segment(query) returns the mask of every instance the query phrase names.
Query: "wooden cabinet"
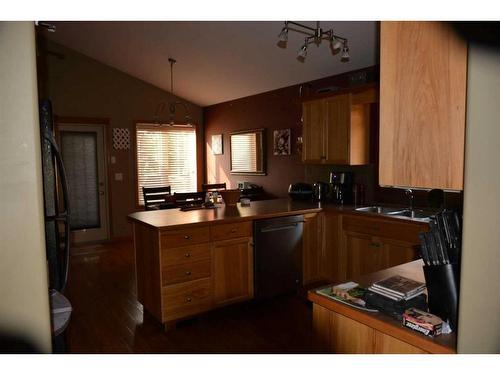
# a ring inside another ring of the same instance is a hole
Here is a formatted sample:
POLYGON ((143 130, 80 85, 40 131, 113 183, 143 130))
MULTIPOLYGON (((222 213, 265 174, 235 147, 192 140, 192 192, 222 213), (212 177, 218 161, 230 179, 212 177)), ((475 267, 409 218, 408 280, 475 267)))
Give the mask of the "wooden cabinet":
POLYGON ((343 93, 324 98, 304 101, 303 106, 303 146, 302 159, 303 163, 320 164, 339 164, 356 165, 369 163, 369 139, 371 102, 374 97, 363 93, 343 93))
POLYGON ((213 282, 214 302, 220 305, 249 299, 253 297, 253 248, 251 242, 251 238, 243 237, 243 238, 212 242, 212 249, 213 272, 214 278, 213 282))
POLYGON ((430 353, 391 336, 385 334, 374 329, 374 342, 373 353, 378 354, 428 354, 430 353))
POLYGON ((324 213, 323 238, 324 242, 320 265, 320 270, 322 278, 330 282, 335 283, 345 280, 345 263, 341 260, 345 257, 342 253, 341 233, 342 231, 342 215, 338 212, 334 210, 330 210, 326 209, 324 213))
POLYGON ((321 279, 321 261, 323 249, 323 235, 324 213, 313 213, 304 215, 304 220, 302 240, 303 246, 302 254, 303 256, 303 270, 302 274, 303 286, 321 279))
POLYGON ((344 258, 346 263, 346 278, 350 279, 397 265, 409 262, 418 258, 416 246, 419 242, 417 233, 428 231, 428 226, 424 223, 399 222, 380 218, 371 218, 351 215, 345 217, 343 221, 342 242, 344 258))
POLYGON ((463 190, 465 119, 467 54, 466 42, 457 35, 445 22, 381 22, 380 85, 380 127, 379 184, 385 186, 435 188, 455 190, 463 190))
POLYGON ((396 338, 381 332, 368 325, 346 316, 330 310, 315 303, 313 306, 313 328, 317 341, 319 350, 339 354, 429 354, 429 352, 396 338))

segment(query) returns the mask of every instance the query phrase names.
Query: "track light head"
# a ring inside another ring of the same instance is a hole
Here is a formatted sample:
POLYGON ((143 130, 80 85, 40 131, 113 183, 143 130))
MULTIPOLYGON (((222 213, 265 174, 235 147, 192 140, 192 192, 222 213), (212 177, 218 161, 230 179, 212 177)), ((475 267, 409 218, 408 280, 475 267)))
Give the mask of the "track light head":
POLYGON ((348 62, 350 58, 348 44, 347 46, 347 42, 344 42, 344 44, 342 50, 341 58, 341 62, 348 62))
POLYGON ((302 47, 300 49, 297 54, 297 58, 301 59, 305 59, 307 56, 307 48, 308 50, 307 40, 302 47))
POLYGON ((285 44, 288 40, 288 30, 287 26, 283 27, 283 28, 278 36, 278 38, 280 42, 285 42, 285 44))
POLYGON ((338 39, 334 37, 332 37, 331 42, 330 40, 332 50, 337 51, 335 50, 339 50, 342 46, 342 42, 338 39))
POLYGON ((285 48, 287 47, 288 37, 288 30, 287 26, 283 27, 283 28, 278 36, 278 39, 277 46, 281 48, 285 48))

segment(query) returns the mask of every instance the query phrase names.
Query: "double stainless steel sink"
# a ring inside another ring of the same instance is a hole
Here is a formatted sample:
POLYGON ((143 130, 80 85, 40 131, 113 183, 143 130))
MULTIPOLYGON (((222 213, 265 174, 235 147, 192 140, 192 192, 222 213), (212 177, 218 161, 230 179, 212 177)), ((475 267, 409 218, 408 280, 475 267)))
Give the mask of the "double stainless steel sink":
POLYGON ((399 218, 412 219, 416 220, 425 221, 429 220, 436 212, 422 210, 418 209, 400 208, 389 207, 379 206, 370 206, 366 207, 360 207, 355 209, 356 211, 382 215, 399 218))

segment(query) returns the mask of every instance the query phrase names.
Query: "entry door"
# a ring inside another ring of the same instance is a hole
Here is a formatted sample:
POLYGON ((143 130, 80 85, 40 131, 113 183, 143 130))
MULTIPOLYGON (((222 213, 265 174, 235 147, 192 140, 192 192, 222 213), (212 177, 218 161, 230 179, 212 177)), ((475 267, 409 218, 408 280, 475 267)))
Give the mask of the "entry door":
POLYGON ((104 240, 108 238, 108 229, 107 188, 104 143, 104 125, 68 124, 58 124, 58 139, 67 176, 69 188, 70 216, 70 226, 72 233, 72 238, 75 243, 104 240))

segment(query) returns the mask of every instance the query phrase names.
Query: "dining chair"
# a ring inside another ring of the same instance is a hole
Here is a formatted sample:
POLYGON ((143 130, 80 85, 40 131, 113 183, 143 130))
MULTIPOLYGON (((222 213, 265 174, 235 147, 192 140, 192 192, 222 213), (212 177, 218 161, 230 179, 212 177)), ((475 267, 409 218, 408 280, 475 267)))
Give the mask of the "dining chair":
POLYGON ((170 186, 166 186, 164 187, 142 187, 144 202, 145 210, 156 210, 164 208, 171 208, 168 206, 172 205, 173 206, 170 186))
POLYGON ((202 189, 204 192, 211 191, 226 190, 226 184, 225 182, 223 183, 204 184, 202 184, 202 189))

